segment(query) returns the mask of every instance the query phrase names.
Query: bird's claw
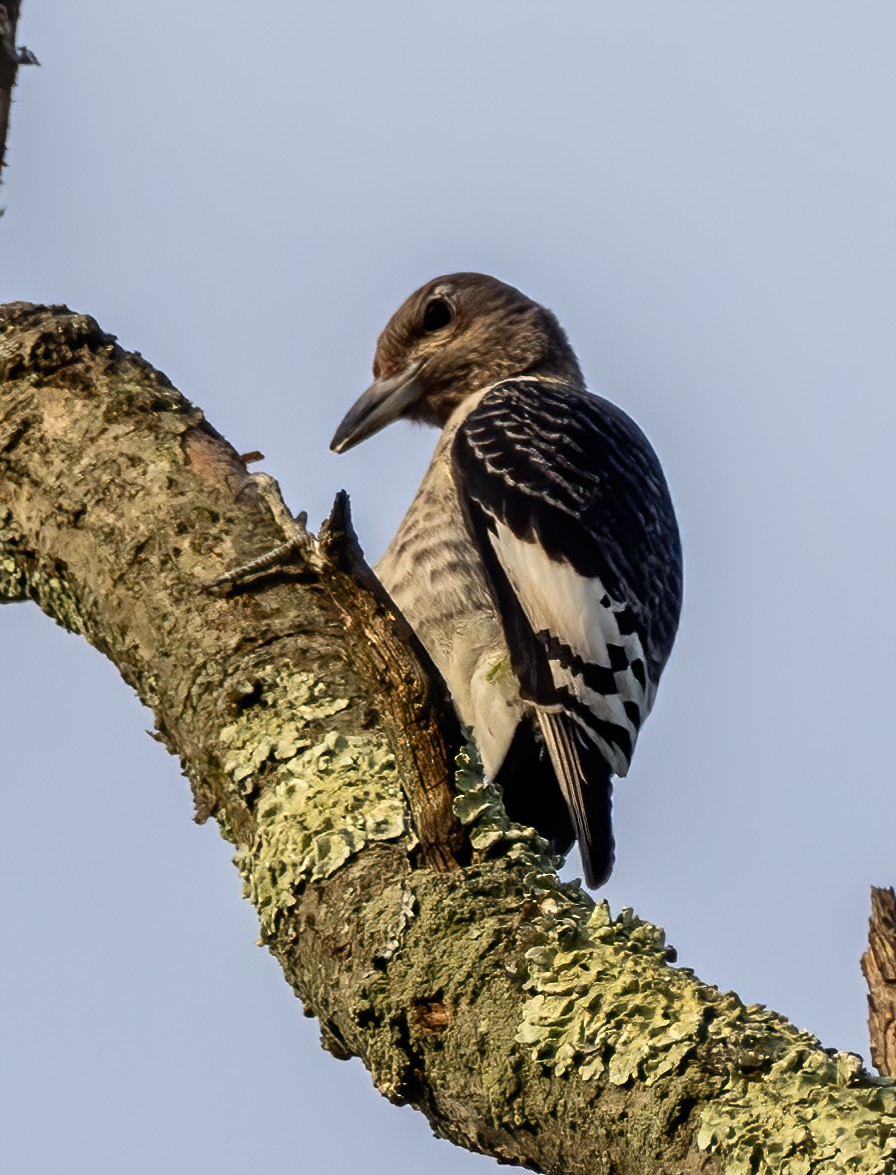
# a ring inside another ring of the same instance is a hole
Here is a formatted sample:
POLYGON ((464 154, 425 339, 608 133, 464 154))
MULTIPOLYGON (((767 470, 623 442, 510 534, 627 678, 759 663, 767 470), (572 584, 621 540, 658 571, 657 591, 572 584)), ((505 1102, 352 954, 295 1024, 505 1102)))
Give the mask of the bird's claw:
POLYGON ((203 585, 206 590, 212 590, 233 587, 263 572, 289 564, 297 563, 315 572, 322 571, 323 563, 316 538, 307 530, 307 511, 302 511, 294 517, 284 502, 279 485, 273 477, 266 473, 248 474, 237 491, 237 497, 241 496, 247 489, 252 488, 264 499, 281 529, 286 536, 285 541, 242 564, 229 569, 203 585))

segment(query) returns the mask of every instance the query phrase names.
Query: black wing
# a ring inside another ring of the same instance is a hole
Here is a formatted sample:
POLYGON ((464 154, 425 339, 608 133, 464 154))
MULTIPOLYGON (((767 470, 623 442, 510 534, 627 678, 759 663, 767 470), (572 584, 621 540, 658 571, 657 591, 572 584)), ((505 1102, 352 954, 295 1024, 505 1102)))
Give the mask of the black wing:
POLYGON ((640 726, 649 710, 677 629, 682 587, 680 539, 668 491, 657 457, 640 429, 617 407, 576 387, 534 379, 517 379, 493 387, 459 427, 453 449, 455 475, 469 527, 480 549, 503 622, 522 696, 533 704, 584 854, 589 836, 589 807, 609 808, 587 792, 587 779, 595 774, 594 751, 613 774, 626 774, 640 726))

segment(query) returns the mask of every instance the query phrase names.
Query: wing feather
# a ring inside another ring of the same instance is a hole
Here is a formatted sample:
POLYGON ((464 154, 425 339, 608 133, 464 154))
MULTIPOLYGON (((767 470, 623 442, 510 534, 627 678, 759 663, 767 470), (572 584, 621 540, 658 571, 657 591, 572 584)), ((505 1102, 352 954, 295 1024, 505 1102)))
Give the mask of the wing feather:
POLYGON ((610 813, 610 774, 624 775, 675 635, 681 600, 681 556, 677 525, 658 459, 638 427, 620 409, 576 387, 528 378, 508 381, 491 389, 457 429, 452 454, 455 479, 471 535, 478 547, 504 629, 522 699, 532 706, 580 846, 589 884, 597 884, 607 876, 614 860, 610 813))
POLYGON ((601 749, 614 773, 625 775, 641 724, 653 704, 657 682, 674 639, 681 599, 681 555, 676 521, 658 460, 641 430, 617 407, 578 388, 547 381, 519 379, 495 386, 459 427, 452 455, 463 504, 491 579, 524 698, 535 705, 563 710, 601 749))

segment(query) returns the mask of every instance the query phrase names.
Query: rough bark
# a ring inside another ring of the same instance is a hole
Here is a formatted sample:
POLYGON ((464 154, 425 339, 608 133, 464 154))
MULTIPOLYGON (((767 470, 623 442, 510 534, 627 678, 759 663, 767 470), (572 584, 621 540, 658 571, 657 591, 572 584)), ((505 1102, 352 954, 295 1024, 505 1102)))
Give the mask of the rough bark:
POLYGON ((158 734, 183 762, 201 819, 213 814, 230 840, 266 942, 336 1056, 359 1055, 386 1096, 421 1108, 437 1133, 468 1148, 558 1175, 665 1172, 885 1172, 896 1164, 896 1084, 869 1076, 855 1056, 828 1052, 778 1015, 699 982, 689 970, 674 967, 661 930, 624 911, 617 918, 574 886, 562 886, 536 834, 508 823, 496 795, 461 752, 453 812, 447 803, 452 735, 440 691, 429 686, 396 619, 336 522, 324 542, 325 570, 288 569, 222 596, 202 590, 207 580, 279 541, 270 511, 250 486, 240 457, 169 383, 137 355, 124 353, 89 317, 17 303, 0 316, 0 598, 30 600, 108 655, 157 716, 158 734))
POLYGON ((893 888, 871 887, 872 911, 869 921, 869 946, 861 961, 862 969, 868 986, 869 1026, 872 1062, 881 1074, 896 1078, 896 893, 893 888))
POLYGON ((37 64, 37 60, 33 53, 16 45, 16 34, 21 8, 21 0, 0 0, 0 178, 4 167, 13 91, 20 65, 37 64))

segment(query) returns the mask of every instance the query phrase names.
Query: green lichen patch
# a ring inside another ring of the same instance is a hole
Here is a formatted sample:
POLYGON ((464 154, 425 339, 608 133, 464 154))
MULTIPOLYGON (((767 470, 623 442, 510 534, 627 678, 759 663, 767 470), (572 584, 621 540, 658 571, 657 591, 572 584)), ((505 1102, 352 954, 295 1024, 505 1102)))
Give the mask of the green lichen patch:
POLYGON ((708 1005, 703 988, 663 965, 666 951, 663 930, 624 912, 615 921, 604 901, 587 913, 574 911, 559 919, 544 943, 529 950, 530 972, 526 987, 533 995, 526 1005, 516 1040, 530 1048, 533 1056, 561 1075, 574 1067, 583 1080, 604 1077, 613 1085, 624 1085, 640 1077, 647 1085, 676 1070, 698 1045, 704 1033, 708 1005), (620 949, 625 965, 620 967, 620 949))
POLYGON ((270 773, 311 745, 308 729, 309 724, 330 718, 348 707, 349 699, 332 697, 326 685, 309 674, 295 671, 292 667, 273 664, 259 671, 251 682, 245 682, 235 688, 235 696, 251 697, 257 695, 256 704, 246 706, 236 721, 224 727, 219 737, 224 749, 223 768, 242 794, 252 794, 260 777, 270 773))
POLYGON ((769 1018, 791 1030, 779 1033, 773 1047, 774 1058, 767 1072, 756 1078, 734 1076, 703 1111, 698 1143, 702 1149, 726 1155, 726 1175, 815 1175, 853 1172, 886 1175, 896 1171, 896 1082, 870 1078, 855 1055, 811 1049, 804 1043, 805 1036, 770 1013, 769 1018))
POLYGON ((578 1078, 622 1086, 638 1081, 649 1086, 687 1071, 707 1073, 713 1092, 701 1115, 698 1143, 702 1149, 722 1156, 731 1175, 813 1175, 820 1172, 858 1172, 884 1175, 896 1171, 896 1082, 874 1080, 865 1073, 858 1057, 824 1052, 815 1038, 778 1015, 758 1006, 745 1007, 737 997, 700 983, 686 970, 667 965, 664 931, 624 911, 614 919, 605 901, 591 910, 560 908, 554 920, 546 918, 543 940, 527 952, 529 971, 525 985, 530 994, 515 1038, 535 1059, 561 1076, 574 1071, 578 1078))
POLYGON ((457 794, 454 801, 455 814, 463 824, 471 826, 470 837, 473 847, 481 852, 502 841, 509 832, 511 827, 505 813, 497 788, 483 777, 477 754, 473 745, 468 745, 460 750, 456 756, 455 787, 457 794))
POLYGON ((252 845, 238 851, 236 861, 244 880, 244 890, 259 912, 263 941, 273 937, 306 884, 328 877, 369 843, 408 836, 409 818, 393 755, 383 735, 346 735, 332 729, 321 735, 329 720, 347 708, 350 700, 333 696, 328 686, 287 663, 273 662, 236 685, 231 693, 239 716, 221 731, 222 762, 233 786, 243 794, 263 793, 255 811, 256 832, 252 845))
POLYGON ((500 845, 509 847, 509 855, 515 858, 531 856, 533 864, 550 868, 553 861, 546 852, 546 843, 533 829, 512 823, 506 815, 499 787, 484 777, 477 752, 473 744, 467 744, 455 757, 455 788, 458 793, 454 801, 454 810, 461 823, 470 827, 470 842, 477 852, 484 855, 500 845))
POLYGON ((331 876, 341 865, 371 842, 393 840, 406 835, 409 815, 396 775, 394 759, 385 742, 371 737, 349 736, 331 731, 322 741, 297 753, 290 761, 283 778, 267 791, 256 812, 257 832, 251 847, 238 853, 237 862, 244 879, 244 891, 259 912, 263 940, 274 936, 305 884, 331 876))

